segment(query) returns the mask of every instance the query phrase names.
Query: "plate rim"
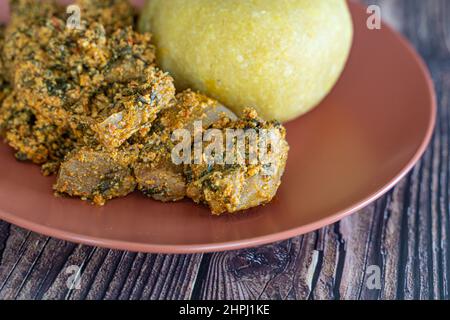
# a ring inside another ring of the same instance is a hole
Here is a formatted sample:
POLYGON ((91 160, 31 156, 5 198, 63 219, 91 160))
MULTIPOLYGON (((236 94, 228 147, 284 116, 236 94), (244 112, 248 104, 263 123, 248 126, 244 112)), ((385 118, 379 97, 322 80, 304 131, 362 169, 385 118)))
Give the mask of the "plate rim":
MULTIPOLYGON (((430 117, 426 133, 414 155, 402 169, 380 189, 352 205, 333 214, 311 223, 294 228, 257 237, 214 243, 205 243, 182 245, 153 244, 110 239, 79 234, 51 227, 24 219, 0 209, 0 219, 17 226, 47 236, 67 241, 91 246, 135 252, 162 254, 188 254, 218 252, 228 251, 260 246, 282 241, 314 231, 341 220, 364 208, 375 201, 388 192, 409 173, 424 154, 430 143, 435 129, 437 114, 437 96, 431 74, 422 57, 404 36, 383 22, 383 28, 387 29, 402 45, 416 62, 426 82, 430 93, 429 110, 430 117)), ((364 6, 353 1, 351 5, 363 11, 364 6)))

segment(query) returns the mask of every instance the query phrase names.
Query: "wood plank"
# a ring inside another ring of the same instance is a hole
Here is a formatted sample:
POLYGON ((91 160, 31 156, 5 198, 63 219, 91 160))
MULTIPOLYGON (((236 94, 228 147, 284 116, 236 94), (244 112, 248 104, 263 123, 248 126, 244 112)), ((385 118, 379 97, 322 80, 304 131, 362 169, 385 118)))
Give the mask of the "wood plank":
POLYGON ((73 244, 32 233, 1 221, 0 228, 0 251, 1 255, 0 274, 0 299, 180 299, 185 299, 191 297, 202 255, 161 255, 141 254, 96 248, 73 244), (69 290, 67 282, 71 274, 67 273, 67 266, 81 266, 81 290, 69 290))

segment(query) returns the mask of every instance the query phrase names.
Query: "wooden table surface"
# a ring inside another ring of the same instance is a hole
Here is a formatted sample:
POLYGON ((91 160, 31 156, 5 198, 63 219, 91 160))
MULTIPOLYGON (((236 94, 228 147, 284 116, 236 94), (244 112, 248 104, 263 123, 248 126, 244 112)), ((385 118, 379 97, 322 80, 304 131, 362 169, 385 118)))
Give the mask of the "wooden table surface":
POLYGON ((431 70, 438 94, 439 114, 436 131, 431 144, 422 160, 414 169, 395 189, 371 206, 336 224, 310 234, 279 243, 258 248, 223 253, 188 255, 162 255, 125 252, 78 245, 36 234, 0 221, 0 299, 276 299, 450 299, 450 208, 449 204, 450 168, 449 148, 450 128, 450 0, 366 0, 366 4, 380 4, 383 18, 408 38, 423 56, 431 70), (75 272, 74 266, 80 267, 81 276, 78 285, 70 289, 68 282, 75 272), (380 275, 379 288, 375 276, 380 275))

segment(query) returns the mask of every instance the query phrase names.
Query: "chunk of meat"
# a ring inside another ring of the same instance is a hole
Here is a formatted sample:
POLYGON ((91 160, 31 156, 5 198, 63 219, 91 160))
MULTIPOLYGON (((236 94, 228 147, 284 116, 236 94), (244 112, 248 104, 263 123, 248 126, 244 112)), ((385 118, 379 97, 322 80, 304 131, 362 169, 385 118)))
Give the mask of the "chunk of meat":
POLYGON ((120 102, 118 107, 120 111, 114 113, 102 122, 95 125, 92 129, 96 132, 100 142, 107 148, 116 148, 138 131, 146 128, 150 128, 151 124, 156 118, 158 114, 161 110, 170 106, 174 99, 175 95, 175 90, 172 78, 165 73, 152 68, 145 73, 145 80, 142 80, 142 84, 135 94, 125 98, 120 102))
POLYGON ((83 148, 68 156, 61 166, 54 189, 59 193, 82 198, 84 200, 89 200, 98 205, 102 205, 108 200, 118 197, 122 197, 134 191, 136 184, 131 167, 131 163, 136 159, 134 151, 124 150, 113 153, 102 151, 98 151, 87 148, 83 148))
POLYGON ((186 90, 176 96, 177 103, 176 103, 175 107, 168 109, 161 114, 160 121, 161 125, 167 130, 187 129, 192 131, 195 121, 202 121, 202 128, 207 128, 214 123, 224 117, 226 117, 232 120, 237 120, 237 116, 229 109, 222 105, 216 100, 210 98, 199 93, 194 92, 190 90, 186 90))
POLYGON ((151 41, 151 34, 141 34, 134 32, 131 26, 123 29, 117 29, 108 40, 108 47, 111 53, 111 57, 106 69, 104 71, 104 78, 107 83, 124 83, 141 78, 145 71, 148 67, 155 66, 156 50, 151 41))
POLYGON ((170 139, 170 131, 155 127, 153 132, 140 138, 138 144, 142 145, 138 161, 134 166, 134 172, 138 185, 138 189, 147 196, 159 201, 167 202, 180 200, 184 198, 186 194, 186 183, 183 172, 183 167, 175 165, 172 161, 171 156, 171 151, 174 145, 170 139))
POLYGON ((160 163, 154 163, 150 164, 140 163, 135 166, 134 172, 138 186, 138 189, 146 195, 156 200, 166 202, 182 200, 186 194, 186 183, 182 169, 173 165, 171 162, 162 162, 160 163))
MULTIPOLYGON (((225 121, 216 125, 216 129, 224 130, 229 129, 253 129, 260 134, 256 150, 258 154, 261 139, 268 139, 266 157, 260 158, 253 162, 247 157, 243 157, 243 162, 238 161, 239 151, 237 145, 233 141, 231 150, 236 154, 234 163, 204 163, 186 166, 186 174, 188 179, 187 196, 196 202, 207 204, 215 216, 227 212, 232 213, 269 203, 275 195, 281 182, 281 178, 284 172, 289 148, 285 138, 285 129, 280 124, 272 122, 265 122, 258 118, 255 111, 246 110, 244 118, 233 122, 225 121), (261 132, 265 132, 265 136, 261 136, 261 132)), ((246 146, 246 150, 250 150, 256 146, 246 146)))
POLYGON ((139 161, 135 166, 134 171, 138 185, 139 190, 148 196, 160 201, 175 201, 183 199, 186 194, 186 179, 184 175, 184 170, 182 165, 175 165, 172 160, 171 152, 174 147, 174 143, 171 139, 172 132, 177 129, 185 129, 192 130, 195 121, 202 121, 202 125, 205 129, 218 120, 226 115, 235 119, 237 118, 232 112, 214 100, 202 95, 189 90, 177 95, 176 99, 176 103, 173 107, 165 109, 157 119, 153 133, 144 137, 141 141, 144 146, 141 152, 139 161))

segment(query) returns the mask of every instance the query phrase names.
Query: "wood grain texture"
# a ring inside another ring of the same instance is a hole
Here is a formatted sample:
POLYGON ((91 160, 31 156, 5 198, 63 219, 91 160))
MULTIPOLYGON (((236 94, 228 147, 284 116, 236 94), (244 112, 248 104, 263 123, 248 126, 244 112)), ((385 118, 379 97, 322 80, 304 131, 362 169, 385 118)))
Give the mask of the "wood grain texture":
POLYGON ((161 255, 141 254, 103 249, 68 243, 32 233, 0 221, 0 299, 259 299, 450 299, 450 212, 449 191, 450 159, 449 155, 450 119, 450 0, 366 0, 367 4, 381 5, 383 18, 407 37, 424 57, 433 75, 439 100, 439 115, 435 135, 424 157, 411 173, 397 185, 395 189, 374 204, 341 222, 310 234, 263 247, 230 252, 199 255, 161 255), (68 289, 67 282, 70 276, 67 268, 74 265, 81 267, 80 289, 68 289), (380 267, 382 280, 380 290, 372 290, 366 285, 373 265, 380 267))

